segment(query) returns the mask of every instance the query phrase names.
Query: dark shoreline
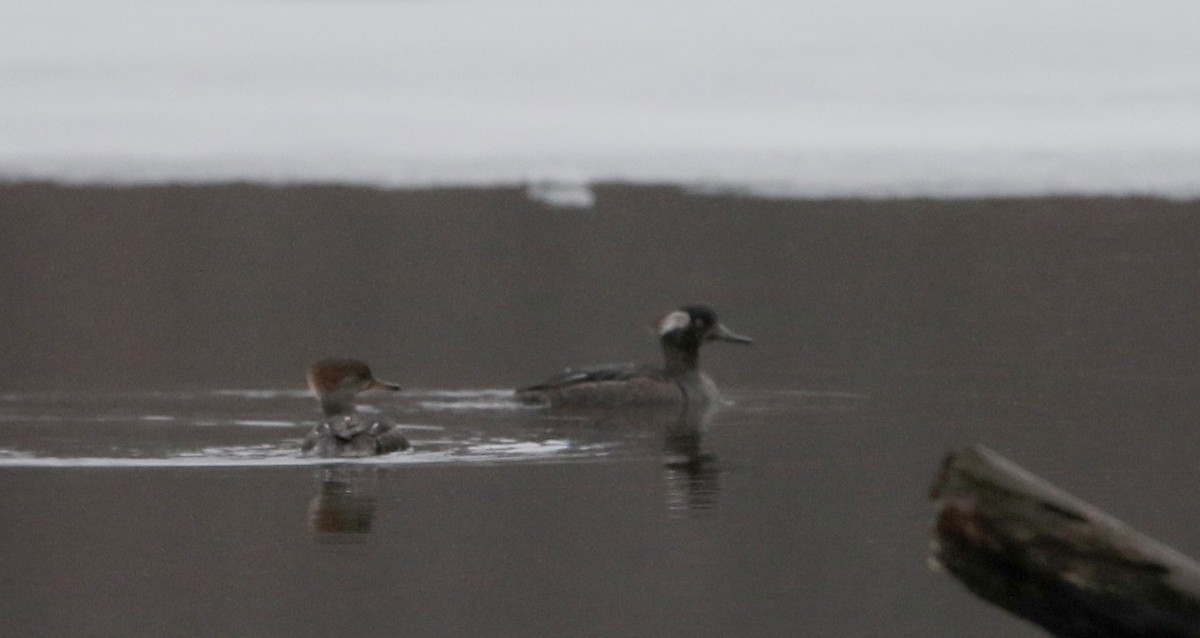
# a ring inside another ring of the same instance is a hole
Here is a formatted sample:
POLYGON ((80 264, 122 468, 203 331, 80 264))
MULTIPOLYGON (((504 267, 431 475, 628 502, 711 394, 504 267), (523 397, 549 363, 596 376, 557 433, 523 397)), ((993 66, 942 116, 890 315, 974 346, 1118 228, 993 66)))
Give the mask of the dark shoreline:
MULTIPOLYGON (((545 184, 579 187, 610 194, 626 191, 669 191, 688 196, 710 198, 732 198, 805 204, 843 202, 931 202, 952 203, 975 202, 1004 202, 1159 201, 1184 204, 1200 202, 1200 196, 1177 196, 1135 191, 1124 193, 1099 194, 1080 192, 1009 194, 934 195, 848 195, 818 196, 798 194, 784 190, 734 184, 722 185, 642 181, 603 180, 592 182, 560 182, 555 180, 507 181, 471 183, 439 182, 406 185, 330 180, 295 181, 246 179, 189 181, 185 180, 113 181, 66 180, 0 177, 0 191, 15 191, 48 189, 70 191, 133 191, 254 189, 271 190, 331 190, 402 194, 473 192, 513 192, 526 193, 531 186, 545 184)), ((549 204, 547 208, 560 208, 549 204)))

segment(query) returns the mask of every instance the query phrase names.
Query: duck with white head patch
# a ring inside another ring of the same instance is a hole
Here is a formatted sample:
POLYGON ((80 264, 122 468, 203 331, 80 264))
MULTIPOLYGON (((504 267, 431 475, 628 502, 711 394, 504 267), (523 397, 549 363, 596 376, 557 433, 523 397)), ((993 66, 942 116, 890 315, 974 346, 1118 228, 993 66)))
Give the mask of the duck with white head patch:
POLYGON ((350 359, 324 359, 311 365, 307 374, 308 387, 320 401, 324 417, 304 439, 302 449, 303 453, 327 457, 360 457, 391 453, 408 449, 409 443, 392 422, 385 417, 364 415, 356 410, 355 398, 359 393, 369 390, 400 391, 400 386, 376 379, 367 365, 361 361, 350 359))
POLYGON ((667 314, 658 321, 656 326, 664 358, 664 367, 627 364, 609 365, 572 369, 540 383, 518 389, 515 394, 519 400, 528 403, 567 407, 609 407, 679 403, 709 403, 718 400, 718 391, 712 380, 699 369, 699 350, 701 345, 712 340, 750 345, 753 339, 733 332, 720 322, 712 309, 702 305, 689 305, 667 314))

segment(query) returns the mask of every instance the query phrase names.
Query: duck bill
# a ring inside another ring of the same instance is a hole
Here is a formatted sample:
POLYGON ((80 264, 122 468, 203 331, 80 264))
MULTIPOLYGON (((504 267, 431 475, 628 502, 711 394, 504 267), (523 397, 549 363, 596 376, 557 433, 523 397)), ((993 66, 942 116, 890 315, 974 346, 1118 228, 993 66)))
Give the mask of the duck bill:
POLYGON ((375 379, 372 379, 367 388, 369 390, 377 390, 398 391, 402 390, 400 386, 396 384, 375 379))
POLYGON ((714 330, 709 334, 709 339, 741 344, 753 344, 752 338, 733 332, 722 324, 718 324, 714 330))

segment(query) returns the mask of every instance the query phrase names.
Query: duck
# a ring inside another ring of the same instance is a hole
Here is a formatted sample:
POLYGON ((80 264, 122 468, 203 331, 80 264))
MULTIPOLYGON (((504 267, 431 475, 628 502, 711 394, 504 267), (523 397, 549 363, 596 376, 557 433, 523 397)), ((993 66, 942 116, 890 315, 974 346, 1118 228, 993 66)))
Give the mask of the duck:
POLYGON ((302 453, 325 457, 361 457, 385 454, 409 449, 410 445, 394 423, 380 415, 366 415, 357 411, 354 400, 359 393, 370 390, 400 391, 400 386, 377 379, 367 364, 359 360, 330 358, 317 361, 310 366, 306 374, 308 387, 319 401, 324 416, 305 438, 301 446, 302 453))
POLYGON ((663 352, 664 366, 625 364, 612 364, 569 369, 544 381, 517 389, 514 396, 522 403, 558 407, 609 407, 715 403, 720 397, 715 383, 699 369, 699 350, 704 343, 719 341, 746 345, 754 343, 751 338, 734 332, 725 326, 710 307, 703 305, 687 305, 663 315, 654 325, 663 352))

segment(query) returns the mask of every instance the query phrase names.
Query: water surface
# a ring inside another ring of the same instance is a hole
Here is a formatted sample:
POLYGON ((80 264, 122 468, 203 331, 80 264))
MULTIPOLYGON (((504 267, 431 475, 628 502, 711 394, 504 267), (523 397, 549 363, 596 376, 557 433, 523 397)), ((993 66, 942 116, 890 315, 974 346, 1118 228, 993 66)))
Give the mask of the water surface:
POLYGON ((552 210, 515 187, 458 191, 383 191, 328 187, 69 188, 11 184, 0 187, 1 332, 0 407, 0 628, 10 635, 626 635, 1037 636, 1035 629, 984 604, 927 565, 929 485, 946 451, 981 442, 1187 554, 1200 555, 1200 515, 1185 504, 1198 472, 1196 330, 1200 221, 1194 203, 1153 200, 838 201, 800 202, 698 194, 667 188, 602 187, 591 210, 552 210), (507 390, 572 364, 655 360, 657 348, 643 325, 657 313, 693 300, 711 303, 732 328, 757 338, 752 348, 709 346, 703 359, 728 401, 710 414, 665 410, 565 412, 518 406, 507 390), (368 395, 364 405, 401 423, 414 451, 363 461, 332 463, 300 457, 295 448, 319 411, 302 387, 304 365, 327 355, 360 356, 404 392, 368 395))

